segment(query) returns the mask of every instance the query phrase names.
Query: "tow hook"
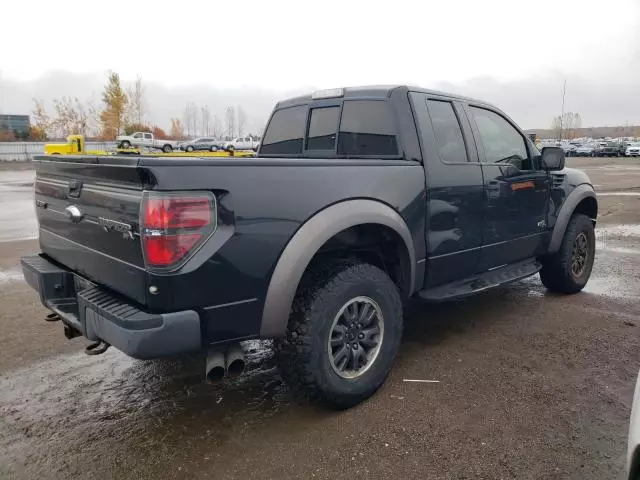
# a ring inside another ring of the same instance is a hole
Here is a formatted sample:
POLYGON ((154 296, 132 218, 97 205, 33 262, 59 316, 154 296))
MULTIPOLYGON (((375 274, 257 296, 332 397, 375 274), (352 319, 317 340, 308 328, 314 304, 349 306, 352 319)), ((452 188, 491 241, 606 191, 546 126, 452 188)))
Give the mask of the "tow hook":
POLYGON ((50 312, 52 313, 47 314, 44 319, 48 322, 55 322, 61 320, 61 319, 60 315, 54 312, 50 312))
POLYGON ((88 355, 99 355, 105 353, 111 345, 103 341, 99 341, 91 344, 86 347, 84 351, 88 355))

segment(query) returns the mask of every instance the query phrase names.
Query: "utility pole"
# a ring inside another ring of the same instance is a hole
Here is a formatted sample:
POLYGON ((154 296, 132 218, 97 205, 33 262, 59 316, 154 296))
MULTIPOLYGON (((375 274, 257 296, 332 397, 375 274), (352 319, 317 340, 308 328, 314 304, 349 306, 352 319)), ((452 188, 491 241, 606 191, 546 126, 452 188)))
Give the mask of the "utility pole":
POLYGON ((562 140, 563 132, 564 112, 565 104, 566 84, 566 80, 565 78, 563 86, 562 101, 561 111, 560 122, 560 140, 562 140))

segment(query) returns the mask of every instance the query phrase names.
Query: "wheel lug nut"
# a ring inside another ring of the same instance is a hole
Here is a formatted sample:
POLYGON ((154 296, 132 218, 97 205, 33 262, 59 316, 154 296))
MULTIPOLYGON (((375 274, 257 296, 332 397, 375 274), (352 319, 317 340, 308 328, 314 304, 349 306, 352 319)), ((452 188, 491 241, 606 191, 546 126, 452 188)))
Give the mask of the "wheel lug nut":
POLYGON ((354 348, 352 349, 357 349, 358 347, 358 343, 353 343, 352 347, 354 348))
POLYGON ((365 334, 361 333, 358 335, 359 339, 364 339, 364 335, 365 334))

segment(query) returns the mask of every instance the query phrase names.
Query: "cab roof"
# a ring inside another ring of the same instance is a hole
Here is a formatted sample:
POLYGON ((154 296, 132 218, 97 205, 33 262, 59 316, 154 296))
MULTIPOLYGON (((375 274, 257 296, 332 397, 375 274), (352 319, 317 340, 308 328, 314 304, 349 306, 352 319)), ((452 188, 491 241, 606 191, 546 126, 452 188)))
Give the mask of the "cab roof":
MULTIPOLYGON (((485 102, 459 95, 407 85, 373 85, 371 86, 366 86, 346 87, 341 89, 345 93, 341 97, 346 99, 361 98, 389 98, 394 91, 416 92, 434 95, 481 104, 489 105, 485 102)), ((277 103, 276 108, 280 108, 303 104, 307 104, 315 100, 312 96, 313 92, 308 94, 290 98, 281 101, 277 103)))

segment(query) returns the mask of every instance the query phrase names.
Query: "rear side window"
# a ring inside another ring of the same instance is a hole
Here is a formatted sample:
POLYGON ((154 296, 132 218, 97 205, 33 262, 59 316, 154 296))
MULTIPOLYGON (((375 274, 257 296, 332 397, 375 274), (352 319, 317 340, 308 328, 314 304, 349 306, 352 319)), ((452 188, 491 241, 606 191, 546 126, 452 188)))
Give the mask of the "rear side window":
POLYGON ((333 151, 335 147, 336 135, 339 113, 339 107, 335 107, 315 108, 311 110, 307 143, 307 150, 329 150, 333 151))
POLYGON ((428 100, 427 103, 429 113, 433 127, 440 156, 444 162, 452 163, 467 162, 468 158, 463 136, 459 122, 451 103, 446 101, 428 100))
POLYGON ((338 155, 351 156, 394 156, 398 154, 394 116, 389 104, 383 101, 351 100, 344 102, 338 140, 338 155))
POLYGON ((286 108, 275 111, 267 128, 261 146, 261 153, 267 154, 286 155, 302 154, 303 140, 306 126, 307 114, 307 106, 299 106, 294 107, 286 108))

